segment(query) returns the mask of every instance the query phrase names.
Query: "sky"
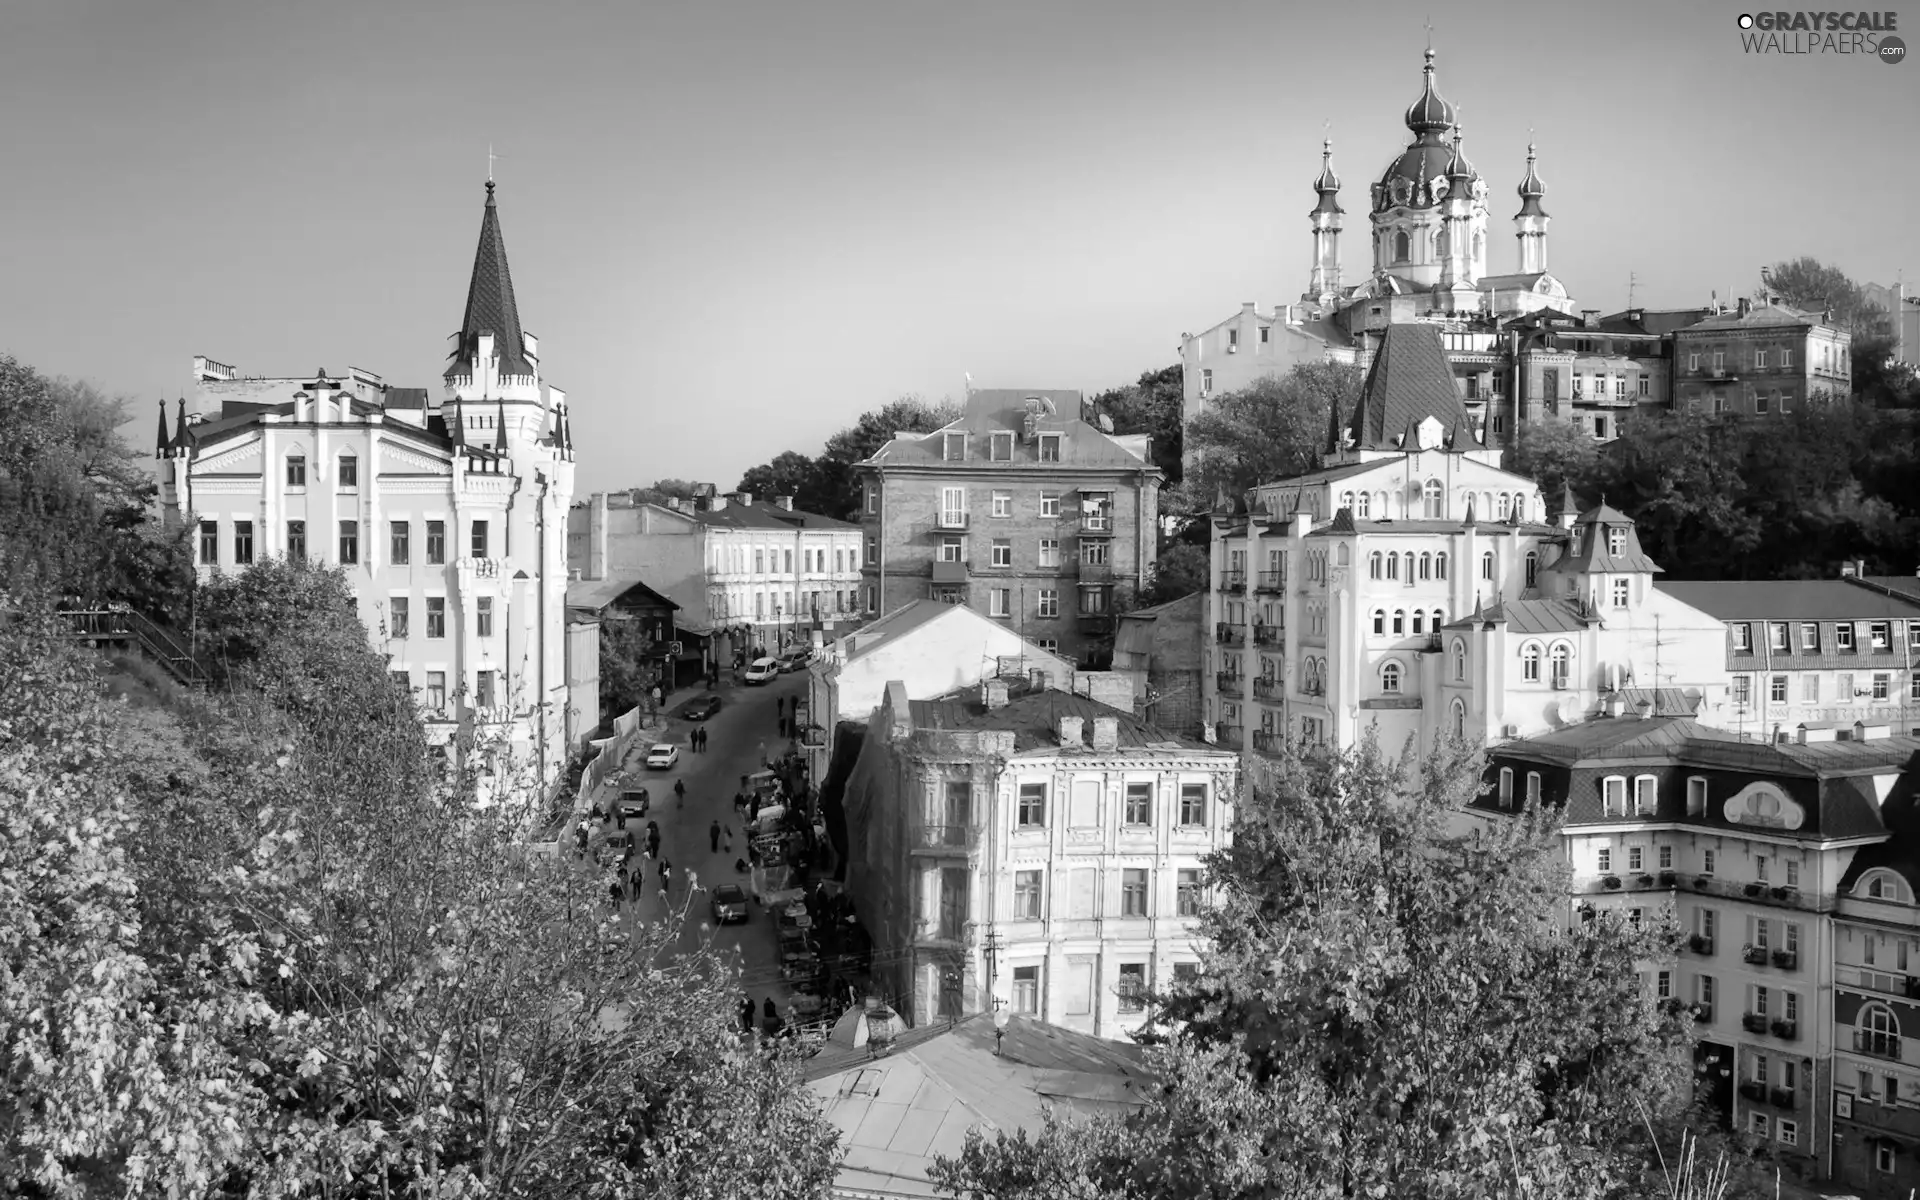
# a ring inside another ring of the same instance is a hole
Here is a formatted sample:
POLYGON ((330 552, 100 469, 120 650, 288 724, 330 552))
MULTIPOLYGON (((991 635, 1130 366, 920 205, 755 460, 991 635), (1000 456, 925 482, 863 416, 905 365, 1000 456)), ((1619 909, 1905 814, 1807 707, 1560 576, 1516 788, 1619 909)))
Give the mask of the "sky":
POLYGON ((1515 270, 1510 221, 1529 137, 1537 141, 1552 226, 1549 267, 1585 308, 1681 306, 1755 289, 1760 264, 1811 254, 1866 282, 1920 281, 1920 160, 1912 143, 1920 64, 1855 55, 1744 53, 1734 3, 1301 4, 1220 2, 703 0, 689 3, 334 0, 7 0, 0 21, 0 353, 138 399, 144 438, 155 398, 189 394, 195 353, 270 377, 363 366, 402 386, 436 386, 465 301, 491 148, 522 323, 541 338, 543 372, 573 403, 579 494, 677 477, 734 486, 743 470, 788 449, 810 454, 862 412, 906 394, 960 398, 966 386, 1105 389, 1177 362, 1179 338, 1239 309, 1296 300, 1307 283, 1320 140, 1329 134, 1345 189, 1347 278, 1364 277, 1367 187, 1404 145, 1431 13, 1440 92, 1460 107, 1467 153, 1492 188, 1491 271, 1515 270))

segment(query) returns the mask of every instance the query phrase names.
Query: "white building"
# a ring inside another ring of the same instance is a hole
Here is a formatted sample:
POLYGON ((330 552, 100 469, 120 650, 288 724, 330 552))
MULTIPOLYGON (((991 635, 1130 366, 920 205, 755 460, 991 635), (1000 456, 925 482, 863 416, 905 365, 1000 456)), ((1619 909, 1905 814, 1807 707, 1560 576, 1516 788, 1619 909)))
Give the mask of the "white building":
POLYGON ((874 938, 874 973, 896 1006, 921 1023, 1009 1004, 1014 1012, 1105 1038, 1123 1038, 1146 1019, 1145 995, 1195 967, 1204 859, 1229 841, 1238 778, 1236 755, 1160 731, 1111 706, 1070 693, 993 681, 933 700, 910 700, 903 683, 891 682, 845 788, 844 811, 851 839, 847 885, 874 938))
POLYGON ((345 377, 259 378, 205 358, 194 359, 198 414, 189 419, 183 401, 176 429, 159 444, 162 502, 169 519, 197 524, 196 550, 202 574, 235 570, 276 555, 301 557, 345 569, 374 642, 417 691, 435 744, 447 744, 458 730, 505 736, 515 760, 533 768, 542 785, 557 776, 566 757, 565 533, 574 469, 566 396, 541 380, 538 341, 521 327, 490 181, 467 303, 441 396, 387 385, 372 373, 350 368, 345 377))

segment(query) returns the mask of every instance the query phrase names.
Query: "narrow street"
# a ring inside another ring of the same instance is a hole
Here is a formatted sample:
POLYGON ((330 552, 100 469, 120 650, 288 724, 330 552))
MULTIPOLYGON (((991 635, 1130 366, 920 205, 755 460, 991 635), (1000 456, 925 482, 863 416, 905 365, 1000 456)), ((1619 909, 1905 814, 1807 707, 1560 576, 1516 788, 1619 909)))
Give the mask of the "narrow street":
POLYGON ((681 945, 692 953, 708 938, 716 949, 739 956, 743 988, 759 1009, 770 996, 784 1015, 792 991, 781 978, 778 940, 772 915, 757 903, 751 903, 747 922, 722 926, 713 924, 710 906, 711 888, 731 881, 752 896, 751 877, 735 872, 735 861, 747 857, 747 837, 731 803, 745 776, 760 770, 763 757, 782 753, 788 742, 779 735, 778 706, 804 694, 807 676, 797 671, 760 686, 723 685, 713 692, 723 700, 721 710, 703 723, 682 719, 675 711, 689 700, 708 693, 698 687, 680 690, 666 703, 667 729, 658 738, 635 744, 622 771, 611 776, 593 801, 609 812, 622 791, 645 786, 651 798, 647 817, 629 819, 628 826, 641 850, 632 861, 647 872, 639 900, 622 906, 626 917, 650 922, 684 909, 681 945), (646 770, 643 758, 654 741, 670 742, 680 750, 679 762, 670 770, 646 770), (650 861, 644 854, 647 822, 658 822, 661 838, 659 859, 650 861), (689 740, 692 730, 705 727, 711 740, 706 751, 695 754, 689 740), (671 864, 673 880, 664 901, 660 893, 661 864, 671 864), (722 831, 719 848, 714 850, 711 827, 717 820, 722 831), (674 783, 685 783, 685 803, 675 800, 674 783))

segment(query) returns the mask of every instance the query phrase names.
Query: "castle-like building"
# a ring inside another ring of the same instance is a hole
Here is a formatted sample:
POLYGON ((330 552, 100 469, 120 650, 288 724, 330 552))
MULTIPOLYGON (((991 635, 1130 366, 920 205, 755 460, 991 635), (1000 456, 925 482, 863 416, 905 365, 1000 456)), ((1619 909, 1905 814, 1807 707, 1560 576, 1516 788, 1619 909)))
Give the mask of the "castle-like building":
POLYGON ((230 365, 195 357, 196 414, 181 400, 172 432, 163 405, 156 447, 166 517, 196 525, 195 558, 203 575, 233 571, 281 554, 339 567, 348 574, 371 638, 416 692, 434 744, 453 745, 462 731, 494 747, 482 773, 528 766, 543 786, 558 774, 566 757, 568 693, 565 656, 566 520, 573 489, 574 457, 566 393, 542 380, 538 341, 521 324, 490 180, 465 310, 438 398, 423 388, 395 387, 366 370, 272 378, 244 376, 230 365))

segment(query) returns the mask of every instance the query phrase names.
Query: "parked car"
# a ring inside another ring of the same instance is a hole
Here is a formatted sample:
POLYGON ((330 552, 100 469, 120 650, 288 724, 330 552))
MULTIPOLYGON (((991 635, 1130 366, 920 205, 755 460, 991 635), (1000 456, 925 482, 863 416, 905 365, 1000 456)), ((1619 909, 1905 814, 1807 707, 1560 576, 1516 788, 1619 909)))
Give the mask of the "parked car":
POLYGON ((742 888, 736 884, 728 883, 715 887, 711 895, 710 904, 712 918, 716 924, 723 924, 748 921, 749 912, 747 898, 742 888))
POLYGON ((780 672, 777 659, 764 657, 753 661, 744 672, 743 679, 746 684, 752 685, 763 684, 774 680, 780 672))
POLYGON ((805 668, 811 657, 811 652, 807 649, 798 649, 787 653, 778 659, 779 670, 784 673, 795 672, 805 668))
POLYGON ((679 756, 677 747, 671 744, 662 743, 651 746, 645 761, 646 768, 658 770, 669 769, 677 764, 679 756))
POLYGON ((679 707, 678 714, 684 719, 698 721, 707 720, 720 710, 722 703, 720 697, 713 695, 705 695, 691 699, 679 707))
POLYGON ((630 817, 645 816, 649 810, 650 802, 648 790, 644 788, 624 791, 616 803, 617 809, 630 817))

